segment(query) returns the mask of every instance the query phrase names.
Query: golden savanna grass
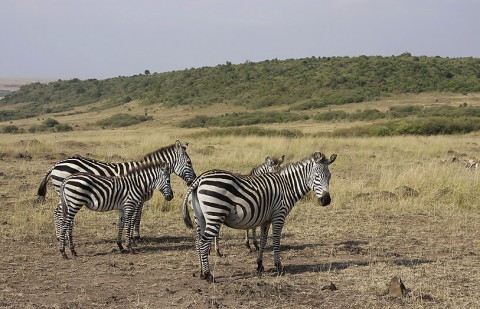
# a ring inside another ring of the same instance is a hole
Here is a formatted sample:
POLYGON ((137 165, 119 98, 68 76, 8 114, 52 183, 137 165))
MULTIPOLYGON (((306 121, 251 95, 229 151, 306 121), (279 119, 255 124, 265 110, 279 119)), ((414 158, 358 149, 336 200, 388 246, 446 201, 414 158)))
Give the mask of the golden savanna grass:
MULTIPOLYGON (((80 115, 52 117, 60 121, 80 125, 75 132, 10 135, 0 134, 0 199, 0 242, 2 246, 0 285, 0 307, 13 308, 45 307, 112 308, 119 307, 158 308, 162 307, 299 308, 479 308, 480 202, 480 170, 467 169, 462 159, 480 155, 480 135, 417 137, 413 136, 376 138, 319 138, 307 137, 292 139, 277 137, 190 137, 195 130, 177 129, 174 122, 200 111, 158 109, 152 123, 116 130, 89 129, 81 124, 80 115), (175 198, 167 203, 158 192, 144 209, 141 231, 145 241, 138 244, 138 255, 114 253, 117 213, 98 213, 82 209, 77 216, 74 233, 79 257, 65 261, 61 257, 55 237, 52 214, 58 200, 50 185, 45 204, 33 204, 38 185, 46 170, 55 162, 75 154, 86 155, 105 161, 137 160, 150 151, 174 143, 176 139, 189 142, 188 151, 197 174, 209 169, 220 168, 246 174, 254 166, 263 162, 265 156, 285 156, 287 162, 299 161, 318 150, 329 156, 336 152, 339 158, 330 166, 332 205, 319 207, 312 193, 300 201, 289 215, 282 235, 282 258, 287 274, 281 278, 273 275, 273 258, 270 239, 265 256, 266 274, 261 277, 254 276, 256 254, 249 254, 243 244, 243 232, 223 227, 221 233, 221 249, 226 257, 209 256, 219 282, 209 285, 198 278, 198 259, 193 248, 193 231, 184 227, 179 209, 187 188, 180 178, 171 175, 175 198), (384 294, 386 285, 393 276, 400 276, 409 291, 406 297, 397 298, 384 294), (337 286, 337 291, 321 290, 331 282, 337 286), (460 159, 457 163, 450 160, 455 154, 460 159)), ((308 127, 303 123, 287 125, 313 133, 333 128, 311 122, 308 127)), ((95 117, 84 116, 86 123, 95 117)), ((37 120, 23 120, 26 125, 37 120)), ((408 100, 397 97, 397 102, 408 100)), ((433 96, 421 100, 434 100, 433 96)))

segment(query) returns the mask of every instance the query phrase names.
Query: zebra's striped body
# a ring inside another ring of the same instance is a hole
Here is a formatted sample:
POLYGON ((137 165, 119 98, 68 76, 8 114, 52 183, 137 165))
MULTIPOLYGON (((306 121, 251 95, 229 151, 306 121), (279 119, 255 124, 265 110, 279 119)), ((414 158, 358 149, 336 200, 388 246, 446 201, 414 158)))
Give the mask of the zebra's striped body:
MULTIPOLYGON (((278 158, 266 156, 265 158, 265 162, 253 168, 248 175, 257 175, 276 172, 280 167, 280 166, 284 161, 284 154, 282 157, 278 158)), ((252 237, 253 243, 257 251, 259 250, 258 243, 256 237, 256 228, 251 229, 252 233, 252 237)), ((249 239, 249 230, 245 230, 245 244, 250 251, 251 249, 249 239)), ((216 256, 222 256, 219 247, 219 242, 217 236, 214 241, 215 241, 216 256)))
POLYGON ((84 205, 90 209, 96 211, 110 211, 116 209, 120 211, 121 215, 119 220, 118 229, 117 244, 121 250, 123 249, 122 242, 122 236, 123 224, 126 223, 127 229, 127 247, 132 253, 132 239, 134 220, 134 213, 143 203, 147 193, 157 189, 169 200, 173 199, 173 194, 170 183, 170 167, 168 163, 162 163, 157 165, 149 164, 139 166, 124 176, 114 177, 102 176, 85 173, 77 173, 69 176, 65 179, 60 187, 60 194, 62 214, 62 221, 60 235, 60 251, 63 257, 68 258, 65 252, 66 238, 66 233, 68 232, 71 253, 76 256, 72 235, 74 217, 84 205))
POLYGON ((329 184, 331 175, 328 166, 336 160, 336 153, 329 158, 316 151, 312 156, 302 161, 285 166, 279 172, 252 176, 242 176, 225 171, 217 170, 208 171, 197 177, 187 193, 182 206, 185 225, 192 227, 187 205, 188 195, 192 193, 192 202, 197 230, 196 247, 199 254, 201 277, 212 283, 213 278, 211 274, 208 259, 208 252, 212 239, 217 236, 222 223, 234 229, 250 229, 261 226, 260 246, 257 260, 258 266, 256 271, 263 272, 263 251, 266 244, 269 226, 272 225, 274 258, 275 265, 280 275, 284 271, 280 261, 280 236, 286 217, 298 200, 312 189, 321 205, 325 206, 330 203, 329 184))
MULTIPOLYGON (((124 175, 130 170, 145 164, 159 164, 163 162, 169 163, 171 167, 171 171, 180 176, 189 186, 196 176, 189 156, 186 151, 188 143, 182 145, 178 139, 175 144, 161 148, 144 156, 143 160, 139 161, 116 163, 108 163, 81 157, 73 157, 58 162, 48 170, 42 180, 38 190, 39 200, 43 200, 46 194, 48 181, 51 180, 55 190, 59 194, 61 185, 65 178, 73 174, 81 172, 104 176, 120 176, 124 175)), ((54 212, 56 231, 57 237, 59 236, 62 217, 61 203, 60 202, 54 212)), ((139 230, 143 203, 138 209, 135 215, 135 230, 136 238, 140 238, 140 234, 139 230)), ((147 192, 143 201, 147 201, 153 196, 153 191, 147 192)))

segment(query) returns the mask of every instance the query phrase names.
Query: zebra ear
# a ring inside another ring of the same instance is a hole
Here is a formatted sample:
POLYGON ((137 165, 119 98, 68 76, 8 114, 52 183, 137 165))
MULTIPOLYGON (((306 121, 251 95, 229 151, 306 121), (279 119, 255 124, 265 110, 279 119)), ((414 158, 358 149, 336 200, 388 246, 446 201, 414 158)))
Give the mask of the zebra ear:
POLYGON ((337 156, 337 154, 332 154, 328 161, 327 165, 328 163, 328 165, 332 163, 336 160, 337 156))
POLYGON ((282 155, 280 159, 278 161, 277 165, 281 165, 284 161, 285 155, 282 155))
POLYGON ((271 160, 270 156, 266 156, 265 158, 265 162, 267 163, 271 163, 272 162, 272 158, 271 160))
POLYGON ((167 171, 167 173, 170 169, 169 163, 167 162, 163 162, 160 164, 160 168, 164 171, 167 171))
POLYGON ((324 163, 325 157, 322 153, 317 151, 313 155, 314 161, 317 163, 324 163))

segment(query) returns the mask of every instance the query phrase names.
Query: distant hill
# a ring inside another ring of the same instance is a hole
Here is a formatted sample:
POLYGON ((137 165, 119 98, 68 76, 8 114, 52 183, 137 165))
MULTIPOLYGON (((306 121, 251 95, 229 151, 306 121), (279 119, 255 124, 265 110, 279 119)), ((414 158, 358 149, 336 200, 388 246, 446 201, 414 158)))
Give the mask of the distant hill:
POLYGON ((222 65, 162 73, 145 74, 128 77, 119 77, 102 80, 91 79, 85 80, 74 79, 57 81, 48 83, 34 83, 23 86, 2 99, 0 105, 12 105, 18 103, 28 103, 19 109, 0 110, 0 121, 31 117, 46 113, 66 111, 74 107, 102 101, 101 109, 123 104, 137 99, 146 105, 161 104, 166 106, 189 105, 208 105, 220 102, 244 106, 251 110, 274 105, 284 105, 293 110, 313 109, 329 105, 361 102, 392 94, 443 91, 462 93, 480 92, 480 58, 449 58, 417 56, 406 53, 398 56, 385 57, 377 56, 307 58, 283 60, 268 60, 256 63, 251 62, 235 65, 228 62, 222 65))

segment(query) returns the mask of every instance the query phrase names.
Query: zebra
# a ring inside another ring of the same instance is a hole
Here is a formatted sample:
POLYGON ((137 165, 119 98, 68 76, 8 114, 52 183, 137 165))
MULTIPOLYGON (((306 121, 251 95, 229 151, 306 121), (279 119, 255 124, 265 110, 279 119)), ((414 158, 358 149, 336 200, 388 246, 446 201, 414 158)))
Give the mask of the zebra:
POLYGON ((329 184, 331 176, 328 166, 336 160, 337 155, 333 154, 328 158, 320 152, 315 152, 309 157, 301 161, 284 166, 276 173, 270 173, 254 176, 247 176, 237 175, 227 171, 217 170, 208 171, 198 176, 187 192, 182 205, 184 222, 187 227, 193 228, 187 205, 188 197, 192 193, 192 203, 197 231, 195 246, 199 256, 200 268, 200 277, 211 283, 214 279, 210 272, 208 257, 208 252, 212 239, 218 235, 221 224, 237 229, 249 229, 261 226, 260 246, 257 261, 257 273, 261 274, 264 270, 263 261, 263 252, 267 241, 267 237, 270 224, 272 225, 273 239, 274 261, 278 275, 284 274, 284 269, 280 260, 280 241, 281 233, 286 217, 296 203, 311 190, 315 193, 319 204, 323 206, 329 205, 331 201, 329 190, 329 184))
MULTIPOLYGON (((265 161, 261 164, 253 168, 248 175, 258 175, 266 173, 271 173, 276 172, 284 161, 285 154, 281 156, 283 157, 279 158, 267 156, 265 157, 265 161)), ((256 237, 256 228, 251 229, 252 233, 252 237, 253 243, 257 252, 259 248, 258 243, 256 237)), ((218 237, 215 237, 214 242, 215 247, 217 256, 223 256, 220 251, 218 237)), ((245 230, 245 245, 251 252, 251 248, 249 240, 249 230, 245 230)))
MULTIPOLYGON (((158 164, 162 162, 168 162, 173 172, 179 176, 189 185, 191 184, 196 177, 191 160, 187 152, 188 143, 183 144, 177 139, 175 144, 158 149, 144 156, 142 160, 138 161, 117 163, 108 163, 79 156, 69 158, 55 163, 45 174, 38 188, 38 201, 44 201, 46 195, 48 182, 50 179, 57 194, 59 194, 60 187, 64 179, 70 175, 80 172, 84 172, 104 176, 120 176, 125 174, 131 169, 142 164, 149 163, 158 164)), ((54 218, 57 238, 59 237, 62 218, 61 202, 59 203, 54 211, 54 218)), ((143 204, 139 206, 135 215, 135 222, 134 226, 135 232, 135 239, 140 239, 140 226, 143 204)), ((148 201, 153 195, 153 191, 147 192, 144 201, 148 201)))
POLYGON ((141 206, 148 192, 158 189, 169 202, 173 197, 170 181, 170 164, 163 162, 158 164, 149 163, 138 165, 128 173, 122 176, 102 176, 80 172, 66 177, 60 187, 60 193, 62 216, 62 224, 60 230, 60 251, 64 259, 69 258, 65 252, 67 231, 71 254, 77 256, 74 246, 72 231, 74 218, 83 205, 94 211, 109 211, 115 209, 119 210, 121 214, 118 225, 117 244, 120 250, 124 249, 122 245, 122 237, 123 223, 127 224, 126 233, 128 250, 133 254, 132 241, 132 231, 134 223, 134 214, 137 208, 141 206))

